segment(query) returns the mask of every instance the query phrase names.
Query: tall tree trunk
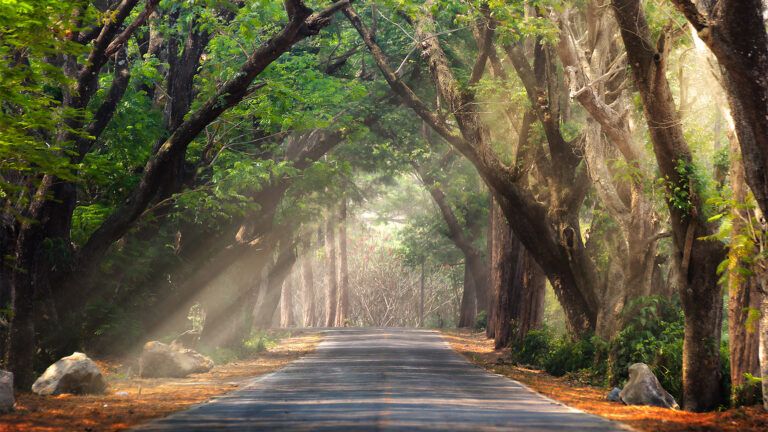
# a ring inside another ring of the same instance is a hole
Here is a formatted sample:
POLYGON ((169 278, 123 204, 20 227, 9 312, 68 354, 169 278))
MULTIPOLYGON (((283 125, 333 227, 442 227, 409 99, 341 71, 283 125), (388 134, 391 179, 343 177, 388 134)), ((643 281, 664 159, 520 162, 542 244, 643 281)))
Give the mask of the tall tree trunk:
POLYGON ((495 339, 498 319, 497 311, 500 293, 498 290, 499 285, 494 282, 497 275, 494 271, 495 249, 496 240, 494 236, 496 220, 500 211, 492 195, 489 196, 488 217, 488 223, 486 235, 486 249, 488 265, 487 281, 488 291, 488 322, 486 328, 486 337, 495 339))
POLYGON ((20 389, 28 389, 34 381, 34 368, 37 343, 35 335, 35 310, 33 289, 39 266, 41 250, 36 247, 37 241, 30 241, 29 236, 43 235, 38 229, 28 228, 23 229, 19 237, 19 243, 22 247, 16 252, 15 263, 19 268, 13 271, 13 280, 14 287, 12 299, 13 313, 8 335, 8 341, 6 345, 5 362, 8 368, 14 375, 14 385, 20 389))
POLYGON ((732 245, 729 250, 728 303, 728 319, 731 389, 731 398, 733 402, 749 403, 755 396, 747 393, 748 389, 744 388, 746 372, 756 377, 760 375, 759 352, 759 322, 750 319, 751 315, 760 308, 761 294, 755 277, 742 274, 741 269, 750 265, 742 261, 743 247, 734 239, 746 232, 745 221, 751 221, 750 212, 745 206, 747 198, 747 189, 738 141, 733 130, 729 132, 731 162, 730 179, 734 203, 732 225, 732 245))
POLYGON ((307 241, 303 250, 304 255, 301 260, 302 288, 303 292, 303 323, 305 327, 311 327, 315 325, 317 320, 316 315, 316 303, 313 267, 314 249, 307 241))
POLYGON ((760 311, 761 315, 759 327, 759 355, 760 371, 762 379, 762 385, 763 405, 765 410, 768 410, 768 379, 765 378, 768 377, 768 294, 765 289, 768 285, 763 284, 762 297, 760 307, 760 311))
POLYGON ((278 255, 274 265, 270 270, 267 279, 266 289, 259 303, 255 309, 253 325, 256 328, 266 328, 270 327, 273 321, 273 317, 279 309, 283 285, 291 271, 296 260, 296 253, 295 244, 289 239, 282 239, 278 248, 278 255))
POLYGON ((499 208, 494 208, 493 233, 493 246, 491 264, 491 275, 490 279, 493 285, 491 291, 496 293, 494 320, 494 342, 497 349, 507 346, 511 342, 516 331, 522 298, 521 278, 519 274, 522 270, 522 259, 523 247, 511 231, 499 208))
POLYGON ((419 302, 419 316, 418 327, 424 327, 424 316, 425 312, 424 308, 425 294, 425 265, 423 260, 420 267, 420 279, 419 302))
POLYGON ((347 244, 347 198, 343 197, 340 212, 339 235, 339 287, 336 322, 336 326, 343 327, 348 324, 350 303, 349 305, 349 280, 348 267, 347 244))
POLYGON ((476 315, 476 310, 474 282, 469 265, 465 262, 464 267, 463 290, 459 313, 459 318, 457 323, 457 327, 467 328, 474 326, 476 315))
POLYGON ((521 284, 523 288, 523 292, 521 298, 521 307, 515 339, 516 343, 521 343, 525 337, 530 331, 541 327, 544 315, 545 303, 546 276, 531 255, 524 250, 522 262, 522 279, 521 284))
POLYGON ((683 405, 686 410, 699 411, 714 409, 721 401, 720 356, 719 352, 722 314, 722 298, 717 269, 725 257, 724 247, 717 241, 702 239, 715 233, 715 227, 707 221, 698 193, 691 152, 683 135, 681 123, 665 73, 668 49, 665 31, 656 45, 652 41, 640 0, 613 0, 614 9, 636 85, 642 99, 644 111, 659 168, 667 183, 668 205, 672 226, 675 264, 680 270, 680 294, 685 316, 685 327, 683 361, 683 405))
POLYGON ((492 264, 493 280, 495 285, 494 290, 498 292, 495 315, 496 315, 494 335, 495 348, 499 349, 522 341, 529 331, 540 326, 543 315, 544 298, 546 278, 513 232, 500 212, 494 211, 498 215, 494 221, 494 247, 492 264))
POLYGON ((293 310, 294 302, 293 291, 295 286, 294 281, 295 278, 290 274, 283 282, 281 297, 280 316, 280 326, 284 328, 289 327, 293 327, 295 324, 293 310))
POLYGON ((325 327, 334 327, 336 316, 338 289, 336 256, 335 225, 336 219, 331 213, 327 219, 325 238, 326 270, 326 283, 327 287, 326 294, 325 327))

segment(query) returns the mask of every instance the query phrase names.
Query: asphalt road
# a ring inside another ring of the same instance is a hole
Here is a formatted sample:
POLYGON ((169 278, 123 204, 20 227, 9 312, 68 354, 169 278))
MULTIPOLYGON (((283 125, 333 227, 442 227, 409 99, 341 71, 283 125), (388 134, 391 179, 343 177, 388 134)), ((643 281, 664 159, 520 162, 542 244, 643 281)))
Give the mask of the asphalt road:
POLYGON ((274 373, 256 379, 242 389, 204 404, 141 427, 140 431, 351 431, 496 431, 620 431, 628 428, 556 403, 504 377, 489 373, 468 363, 451 349, 438 333, 424 330, 390 329, 330 329, 316 352, 274 373))

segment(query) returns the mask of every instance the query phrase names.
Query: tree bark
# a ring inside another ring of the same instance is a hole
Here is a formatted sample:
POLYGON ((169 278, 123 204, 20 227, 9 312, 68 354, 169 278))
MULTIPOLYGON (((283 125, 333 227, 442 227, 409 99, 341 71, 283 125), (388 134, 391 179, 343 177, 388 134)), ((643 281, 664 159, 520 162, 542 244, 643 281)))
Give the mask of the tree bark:
POLYGON ((492 292, 496 293, 494 317, 494 342, 496 349, 508 346, 513 339, 519 321, 523 290, 521 285, 522 279, 521 274, 523 261, 522 260, 523 249, 522 245, 513 234, 496 203, 494 203, 493 215, 494 214, 492 237, 493 235, 493 246, 491 264, 491 274, 492 292))
POLYGON ((665 73, 668 49, 664 32, 657 45, 652 43, 648 26, 639 0, 612 0, 636 86, 642 99, 644 111, 659 168, 667 183, 668 205, 672 226, 675 264, 680 270, 680 294, 685 315, 685 327, 683 361, 683 405, 686 410, 703 411, 716 408, 721 401, 720 360, 719 352, 722 314, 722 298, 718 280, 717 267, 725 257, 725 250, 719 242, 701 239, 715 233, 714 227, 706 219, 698 194, 690 150, 684 137, 679 117, 665 73))
POLYGON ((315 248, 311 246, 309 241, 304 243, 303 254, 301 261, 302 287, 303 293, 303 323, 305 327, 312 327, 316 325, 317 318, 315 301, 316 303, 313 266, 315 248))
POLYGON ((493 213, 498 215, 493 222, 493 238, 492 280, 494 284, 493 290, 498 293, 496 301, 494 339, 496 349, 506 347, 513 343, 520 343, 530 330, 540 327, 543 316, 545 285, 545 277, 513 232, 497 208, 493 213))
POLYGON ((524 251, 522 262, 522 280, 523 294, 521 298, 522 305, 518 321, 517 332, 515 335, 515 341, 520 344, 530 331, 541 327, 543 321, 545 306, 545 301, 546 277, 537 264, 531 255, 524 251))
POLYGON ((325 327, 334 327, 336 316, 338 289, 336 254, 336 243, 335 239, 336 219, 331 213, 328 217, 326 225, 325 240, 326 270, 326 282, 327 286, 326 295, 326 304, 325 327))
POLYGON ((762 382, 763 406, 765 410, 768 410, 768 379, 764 379, 768 376, 768 294, 765 289, 765 284, 763 288, 760 310, 761 315, 759 327, 759 359, 762 382))
POLYGON ((293 277, 289 275, 284 281, 282 287, 280 313, 280 326, 284 328, 290 327, 294 327, 295 325, 293 310, 294 302, 293 291, 295 286, 293 277))
POLYGON ((272 323, 272 319, 278 309, 280 303, 283 286, 295 263, 296 259, 296 254, 295 243, 290 239, 285 238, 280 241, 277 258, 267 277, 267 286, 259 305, 255 308, 253 326, 256 328, 269 328, 272 323))
POLYGON ((470 328, 474 326, 476 315, 476 310, 474 279, 471 274, 470 267, 465 260, 464 267, 463 290, 460 306, 457 327, 464 328, 470 328))
POLYGON ((498 290, 499 285, 494 282, 497 275, 494 271, 495 250, 496 242, 494 236, 496 220, 500 211, 492 195, 489 197, 488 214, 488 224, 486 234, 487 271, 488 303, 488 322, 486 328, 486 337, 495 339, 498 322, 497 310, 499 306, 500 294, 498 290))
POLYGON ((336 322, 336 326, 343 327, 348 325, 350 303, 349 302, 349 280, 348 267, 347 244, 347 198, 343 197, 340 213, 339 234, 339 287, 336 322))
POLYGON ((749 267, 749 263, 743 263, 741 245, 734 239, 745 234, 747 221, 751 222, 750 211, 746 208, 747 196, 747 187, 744 177, 744 170, 739 149, 738 140, 733 131, 729 131, 730 147, 730 180, 734 203, 732 223, 732 242, 728 258, 728 324, 730 363, 731 391, 732 402, 748 402, 756 396, 747 393, 747 389, 743 388, 746 372, 756 377, 760 374, 759 351, 759 321, 749 319, 760 307, 761 295, 755 276, 743 275, 739 269, 749 267))

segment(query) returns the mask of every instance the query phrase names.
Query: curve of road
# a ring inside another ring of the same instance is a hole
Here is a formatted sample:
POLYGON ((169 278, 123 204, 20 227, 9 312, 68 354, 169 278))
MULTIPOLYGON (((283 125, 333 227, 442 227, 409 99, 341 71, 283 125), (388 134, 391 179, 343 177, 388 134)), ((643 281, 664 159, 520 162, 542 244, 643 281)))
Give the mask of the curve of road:
POLYGON ((406 431, 627 431, 628 427, 564 406, 534 392, 516 382, 473 366, 452 350, 439 334, 433 331, 404 329, 337 329, 328 331, 315 352, 274 373, 256 379, 243 388, 193 408, 145 425, 138 431, 406 431))

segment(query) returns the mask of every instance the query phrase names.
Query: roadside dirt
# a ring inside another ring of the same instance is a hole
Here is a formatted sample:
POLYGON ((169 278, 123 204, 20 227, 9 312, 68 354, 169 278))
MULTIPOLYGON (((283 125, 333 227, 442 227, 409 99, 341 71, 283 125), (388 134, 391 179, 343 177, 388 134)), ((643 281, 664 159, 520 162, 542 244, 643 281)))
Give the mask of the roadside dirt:
POLYGON ((461 354, 471 362, 483 368, 521 382, 536 391, 569 406, 613 420, 619 421, 641 431, 667 432, 703 432, 716 431, 739 432, 768 432, 768 413, 758 406, 731 409, 720 412, 696 413, 652 407, 630 406, 606 401, 605 397, 610 389, 583 385, 549 375, 545 372, 503 363, 508 351, 493 351, 493 341, 485 338, 485 334, 466 331, 443 331, 443 335, 455 351, 461 354))
POLYGON ((142 379, 126 376, 127 367, 121 362, 96 360, 109 383, 107 394, 96 396, 65 395, 46 397, 30 393, 17 394, 16 411, 0 416, 0 431, 30 431, 34 432, 75 431, 115 431, 122 430, 191 406, 236 389, 252 378, 276 370, 313 351, 322 337, 316 332, 294 332, 291 336, 281 339, 276 346, 250 359, 234 361, 214 368, 207 373, 195 374, 179 379, 142 379))

